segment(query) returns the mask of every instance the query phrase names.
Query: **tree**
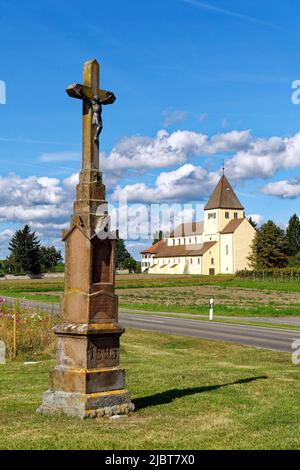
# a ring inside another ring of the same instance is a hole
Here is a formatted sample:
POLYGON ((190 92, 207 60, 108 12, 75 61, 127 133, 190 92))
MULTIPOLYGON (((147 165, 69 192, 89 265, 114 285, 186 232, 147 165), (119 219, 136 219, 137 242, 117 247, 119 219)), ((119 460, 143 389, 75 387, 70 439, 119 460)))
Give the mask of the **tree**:
POLYGON ((41 272, 40 247, 40 243, 35 233, 36 232, 31 232, 30 226, 25 225, 23 229, 16 231, 9 243, 9 248, 11 255, 9 258, 9 262, 14 266, 14 270, 26 273, 27 274, 37 274, 41 272))
POLYGON ((257 229, 257 222, 255 222, 251 216, 248 218, 249 223, 253 226, 253 228, 257 229))
POLYGON ((51 247, 41 246, 40 250, 40 254, 41 264, 43 272, 48 272, 52 270, 57 264, 61 264, 63 262, 63 258, 61 253, 62 252, 58 250, 53 246, 51 247))
POLYGON ((136 261, 136 265, 135 272, 137 274, 141 274, 142 270, 141 263, 140 261, 136 261))
POLYGON ((128 270, 131 272, 138 272, 141 268, 140 263, 137 262, 130 254, 127 250, 125 245, 124 240, 117 238, 116 243, 116 269, 124 270, 128 270))
POLYGON ((254 269, 261 270, 263 269, 280 268, 286 267, 288 262, 288 248, 284 230, 277 226, 274 222, 270 220, 261 227, 256 233, 252 246, 252 252, 249 258, 250 263, 254 269))
POLYGON ((154 245, 158 242, 162 240, 163 240, 164 236, 164 234, 162 230, 159 231, 154 233, 153 236, 153 240, 152 244, 154 245))
POLYGON ((300 222, 299 218, 295 213, 290 219, 286 231, 286 235, 288 246, 288 252, 289 256, 295 256, 300 250, 300 222))
POLYGON ((130 257, 125 259, 122 264, 122 268, 126 270, 129 270, 130 273, 135 272, 136 272, 137 268, 137 262, 134 258, 130 256, 130 257))
POLYGON ((117 238, 116 243, 116 269, 121 269, 122 267, 122 265, 125 260, 125 259, 130 258, 131 255, 130 254, 127 250, 123 239, 117 238))
POLYGON ((289 267, 298 268, 300 267, 300 251, 294 256, 290 256, 289 259, 288 263, 289 267))

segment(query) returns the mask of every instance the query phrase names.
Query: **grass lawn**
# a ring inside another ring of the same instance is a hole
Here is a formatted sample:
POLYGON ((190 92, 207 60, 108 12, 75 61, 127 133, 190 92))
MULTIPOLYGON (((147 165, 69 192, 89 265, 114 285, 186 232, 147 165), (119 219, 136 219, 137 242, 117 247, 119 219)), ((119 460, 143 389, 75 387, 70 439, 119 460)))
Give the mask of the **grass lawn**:
POLYGON ((300 389, 299 366, 291 364, 291 355, 227 344, 168 335, 148 333, 129 330, 122 339, 122 361, 127 370, 127 384, 132 393, 137 409, 131 416, 117 420, 103 419, 83 421, 62 416, 50 417, 34 414, 40 402, 42 393, 47 389, 48 373, 55 361, 48 359, 39 365, 25 367, 22 362, 12 362, 0 367, 0 449, 223 449, 298 449, 300 445, 300 410, 299 393, 300 389))
MULTIPOLYGON (((205 276, 181 275, 176 276, 160 275, 148 275, 143 274, 139 275, 116 275, 116 285, 118 289, 141 288, 153 288, 195 286, 209 285, 212 286, 221 286, 225 288, 232 287, 266 290, 276 290, 284 292, 300 292, 300 282, 293 280, 283 282, 279 280, 257 279, 241 279, 231 275, 205 276)), ((3 292, 40 292, 63 291, 64 280, 60 278, 55 279, 20 280, 0 281, 0 294, 3 292)))
MULTIPOLYGON (((214 298, 216 315, 229 316, 287 316, 300 315, 300 285, 298 281, 292 280, 285 282, 266 280, 245 280, 236 278, 232 276, 165 276, 129 275, 117 277, 117 291, 120 301, 120 306, 146 310, 196 314, 207 314, 209 298, 214 298)), ((4 281, 0 282, 0 295, 52 303, 59 303, 63 292, 63 279, 44 280, 4 281)))
MULTIPOLYGON (((233 316, 240 317, 238 316, 259 317, 273 317, 295 316, 300 314, 300 307, 288 307, 280 309, 271 306, 259 307, 259 306, 250 308, 238 306, 229 306, 219 305, 216 302, 214 311, 216 316, 233 316)), ((123 302, 121 297, 119 306, 122 308, 139 310, 159 313, 160 312, 180 313, 185 313, 193 315, 208 315, 209 309, 208 305, 189 305, 185 307, 176 305, 167 305, 163 303, 145 303, 123 302)))

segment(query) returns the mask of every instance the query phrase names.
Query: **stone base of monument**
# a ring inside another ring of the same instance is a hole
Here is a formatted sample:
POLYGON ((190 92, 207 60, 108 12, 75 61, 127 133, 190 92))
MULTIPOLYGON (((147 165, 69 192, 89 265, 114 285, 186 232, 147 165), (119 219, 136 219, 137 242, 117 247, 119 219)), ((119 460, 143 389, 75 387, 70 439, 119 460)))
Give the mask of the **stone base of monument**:
POLYGON ((46 414, 64 414, 82 419, 118 415, 125 415, 134 410, 130 394, 125 387, 125 370, 119 366, 119 339, 124 330, 117 324, 76 324, 64 323, 56 327, 55 332, 57 336, 57 365, 50 373, 50 390, 44 394, 43 403, 37 411, 46 414))
POLYGON ((107 417, 118 415, 126 415, 135 409, 131 399, 130 393, 126 390, 122 390, 111 392, 105 392, 86 395, 86 394, 62 392, 63 391, 50 391, 45 392, 43 399, 43 403, 36 412, 46 414, 62 414, 82 419, 90 418, 107 417))

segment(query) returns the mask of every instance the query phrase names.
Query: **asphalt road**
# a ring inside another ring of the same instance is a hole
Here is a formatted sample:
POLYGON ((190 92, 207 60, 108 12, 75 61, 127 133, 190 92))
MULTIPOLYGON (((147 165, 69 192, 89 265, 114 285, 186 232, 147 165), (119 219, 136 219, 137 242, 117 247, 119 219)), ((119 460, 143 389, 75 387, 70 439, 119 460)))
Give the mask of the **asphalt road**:
MULTIPOLYGON (((219 322, 212 322, 197 320, 193 320, 185 317, 177 318, 168 316, 138 313, 131 313, 129 309, 125 311, 121 308, 119 314, 120 323, 124 327, 156 332, 173 334, 181 336, 187 336, 204 339, 236 343, 255 347, 293 353, 292 344, 295 340, 300 340, 300 331, 285 329, 232 324, 219 322)), ((47 304, 40 302, 21 300, 20 302, 24 307, 39 308, 44 311, 54 314, 59 314, 60 308, 59 304, 47 304)), ((6 298, 7 304, 14 304, 17 299, 10 298, 6 298)), ((247 319, 239 317, 241 321, 247 319)), ((291 318, 291 324, 295 324, 291 318)), ((238 316, 234 319, 238 320, 238 316)))
POLYGON ((300 332, 286 329, 277 329, 269 327, 262 327, 208 322, 183 318, 173 318, 156 315, 148 315, 124 313, 120 312, 119 317, 121 325, 128 328, 134 328, 149 331, 174 334, 182 336, 189 336, 204 339, 221 341, 233 343, 237 343, 254 347, 268 349, 285 352, 295 352, 292 348, 292 343, 296 340, 300 340, 300 332))

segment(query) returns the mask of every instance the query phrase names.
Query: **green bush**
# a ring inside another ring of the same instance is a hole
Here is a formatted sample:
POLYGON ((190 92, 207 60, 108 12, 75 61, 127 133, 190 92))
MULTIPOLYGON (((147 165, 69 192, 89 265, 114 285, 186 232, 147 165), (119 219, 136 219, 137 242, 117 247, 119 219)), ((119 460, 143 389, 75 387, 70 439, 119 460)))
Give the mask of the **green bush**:
POLYGON ((285 280, 291 280, 300 281, 300 267, 287 267, 285 268, 278 268, 259 270, 255 270, 251 271, 247 270, 239 271, 236 273, 236 277, 244 279, 261 279, 280 280, 284 281, 285 280))
POLYGON ((300 252, 293 256, 289 257, 288 266, 294 268, 299 268, 300 271, 300 252))

